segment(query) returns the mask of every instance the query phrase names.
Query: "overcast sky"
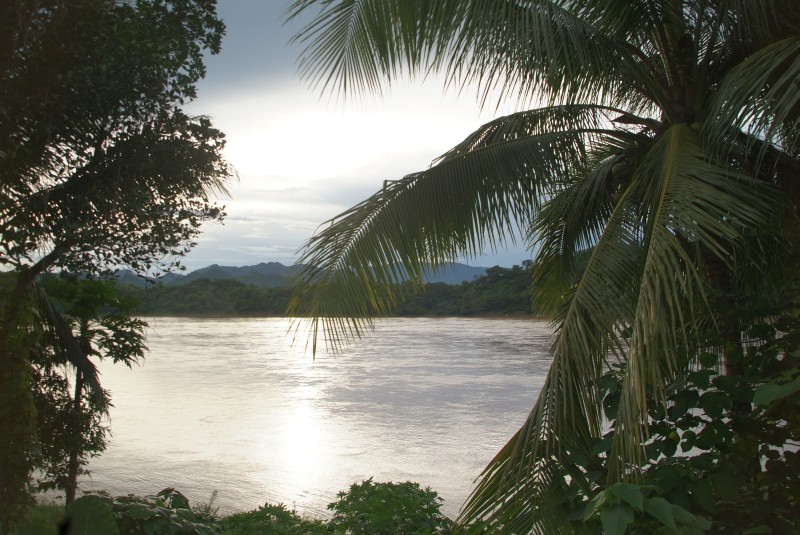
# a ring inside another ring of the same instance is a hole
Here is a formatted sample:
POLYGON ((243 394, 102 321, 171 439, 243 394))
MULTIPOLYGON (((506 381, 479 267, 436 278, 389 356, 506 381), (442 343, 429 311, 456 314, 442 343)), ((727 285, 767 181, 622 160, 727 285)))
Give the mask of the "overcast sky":
MULTIPOLYGON (((396 179, 423 168, 482 124, 512 109, 479 110, 475 91, 445 93, 440 80, 418 80, 395 84, 383 98, 349 98, 345 101, 311 88, 298 77, 296 62, 302 48, 287 45, 300 24, 283 25, 283 12, 287 0, 219 0, 218 12, 228 27, 220 55, 208 57, 206 78, 199 83, 198 99, 188 106, 189 113, 211 116, 216 127, 226 133, 227 143, 224 154, 240 177, 230 188, 231 198, 220 199, 228 214, 224 224, 206 225, 195 249, 182 262, 189 270, 213 264, 242 266, 271 261, 293 264, 297 251, 320 224, 376 192, 386 179, 396 179)), ((479 266, 511 266, 530 256, 521 244, 515 248, 460 261, 479 266)))

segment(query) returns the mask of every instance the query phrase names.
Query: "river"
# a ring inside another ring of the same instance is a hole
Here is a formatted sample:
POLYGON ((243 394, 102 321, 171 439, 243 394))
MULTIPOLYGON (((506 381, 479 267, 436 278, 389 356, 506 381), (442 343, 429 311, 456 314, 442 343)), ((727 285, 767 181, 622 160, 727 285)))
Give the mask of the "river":
POLYGON ((144 363, 131 369, 105 362, 100 365, 102 384, 112 392, 113 402, 109 424, 113 433, 106 452, 90 461, 91 476, 81 481, 82 490, 106 490, 114 494, 153 494, 170 485, 187 495, 192 503, 207 501, 216 489, 221 513, 248 510, 268 502, 282 502, 304 515, 326 517, 326 506, 353 483, 372 477, 377 481, 415 481, 438 492, 444 500, 443 512, 454 518, 484 466, 521 425, 531 409, 549 366, 550 332, 547 323, 521 319, 388 319, 377 324, 375 332, 338 355, 318 354, 315 359, 287 336, 288 320, 281 318, 224 319, 150 318, 147 341, 150 351, 144 363))

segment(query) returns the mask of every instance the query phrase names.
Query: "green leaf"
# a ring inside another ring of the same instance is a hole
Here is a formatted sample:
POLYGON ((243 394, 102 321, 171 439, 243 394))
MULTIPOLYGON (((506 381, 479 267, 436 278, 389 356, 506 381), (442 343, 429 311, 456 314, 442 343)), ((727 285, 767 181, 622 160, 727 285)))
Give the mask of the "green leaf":
POLYGON ((697 436, 695 432, 690 430, 684 432, 681 436, 681 450, 684 452, 690 451, 694 446, 697 436))
POLYGON ((66 508, 66 516, 69 523, 68 535, 119 535, 119 531, 110 506, 103 500, 96 496, 88 495, 78 499, 66 508))
POLYGON ((157 494, 157 496, 167 499, 169 507, 173 509, 189 509, 189 500, 181 493, 173 488, 169 487, 164 489, 157 494))
POLYGON ((676 527, 672 505, 666 499, 659 497, 653 497, 644 501, 644 510, 663 524, 673 531, 677 529, 676 527))
POLYGON ((685 414, 690 409, 697 406, 699 395, 697 391, 692 389, 693 390, 684 390, 675 395, 674 400, 674 404, 670 411, 672 418, 676 419, 685 414))
POLYGON ((147 519, 153 517, 156 513, 152 508, 139 504, 133 504, 128 510, 126 514, 131 518, 140 519, 147 519))
POLYGON ((714 511, 716 503, 713 494, 713 485, 709 479, 699 479, 693 483, 691 491, 694 500, 703 510, 710 512, 714 511))
POLYGON ((711 376, 716 374, 716 371, 706 369, 692 372, 688 375, 688 379, 695 385, 701 389, 707 389, 711 382, 711 376))
POLYGON ((703 368, 711 368, 717 365, 719 361, 719 355, 713 353, 707 352, 703 352, 698 357, 703 368))
POLYGON ((630 506, 626 504, 615 504, 601 510, 600 514, 603 531, 606 535, 623 535, 627 529, 628 525, 632 523, 634 519, 634 513, 630 506))
POLYGON ((730 409, 732 405, 730 398, 726 393, 718 391, 709 391, 700 396, 699 403, 705 414, 712 418, 718 418, 722 416, 723 412, 730 409))
POLYGON ((600 440, 594 445, 592 450, 593 454, 598 455, 608 452, 611 450, 613 440, 613 436, 609 435, 600 440))
POLYGON ((639 486, 626 483, 616 483, 608 489, 615 496, 621 499, 635 508, 641 511, 643 508, 643 497, 639 486))
POLYGON ((753 399, 753 403, 758 406, 766 405, 778 399, 784 398, 800 390, 800 375, 792 381, 786 383, 778 384, 774 382, 770 382, 760 385, 756 391, 753 399))
POLYGON ((695 528, 701 530, 705 530, 710 529, 711 525, 710 521, 700 516, 694 515, 685 509, 675 504, 671 504, 675 521, 690 528, 695 528))
POLYGON ((588 520, 594 514, 597 509, 606 503, 606 492, 604 491, 599 493, 587 504, 584 515, 584 521, 588 520))

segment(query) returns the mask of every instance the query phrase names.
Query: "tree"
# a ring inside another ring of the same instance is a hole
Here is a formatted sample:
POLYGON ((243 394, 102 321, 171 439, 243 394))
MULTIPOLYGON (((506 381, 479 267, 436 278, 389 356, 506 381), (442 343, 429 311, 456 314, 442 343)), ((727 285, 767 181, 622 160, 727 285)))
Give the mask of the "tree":
POLYGON ((80 280, 73 278, 47 278, 39 290, 42 302, 40 309, 40 342, 31 356, 34 392, 37 415, 37 433, 41 454, 36 463, 40 476, 37 486, 38 490, 59 489, 65 491, 65 504, 69 506, 76 498, 78 476, 87 473, 84 467, 91 457, 105 450, 107 431, 102 421, 110 405, 109 395, 97 383, 97 373, 92 358, 107 359, 130 366, 145 357, 144 331, 148 323, 129 315, 135 304, 135 299, 119 297, 116 282, 88 279, 80 280))
POLYGON ((222 192, 232 172, 221 156, 225 138, 207 118, 187 116, 180 107, 195 96, 195 84, 204 74, 203 53, 217 53, 225 26, 216 17, 214 0, 11 0, 0 7, 0 241, 0 422, 5 434, 0 447, 0 530, 20 509, 30 476, 35 428, 29 361, 35 304, 32 292, 37 276, 58 269, 94 275, 126 265, 139 271, 168 267, 189 249, 203 222, 221 219, 223 212, 211 199, 212 192, 222 192))
MULTIPOLYGON (((641 481, 647 466, 645 444, 653 437, 649 415, 671 406, 669 391, 698 366, 700 355, 713 354, 731 376, 742 375, 740 354, 746 328, 721 311, 749 306, 766 312, 797 289, 796 256, 800 168, 798 157, 800 52, 800 15, 787 0, 652 0, 628 1, 567 0, 337 1, 295 0, 287 12, 290 20, 313 10, 313 18, 294 38, 305 45, 300 72, 320 87, 346 93, 376 91, 402 74, 441 72, 458 88, 476 82, 484 103, 494 91, 540 107, 499 118, 478 129, 423 170, 384 184, 376 194, 331 220, 309 240, 298 263, 306 264, 289 313, 311 320, 314 337, 322 330, 337 343, 350 341, 378 315, 386 314, 403 294, 400 277, 409 272, 420 283, 426 268, 502 243, 517 221, 538 253, 534 263, 534 311, 554 318, 553 360, 547 379, 527 422, 491 462, 462 513, 462 523, 510 533, 590 531, 590 526, 563 513, 565 480, 584 508, 597 491, 593 476, 578 459, 590 457, 608 423, 600 380, 613 363, 620 364, 619 403, 603 464, 608 476, 604 488, 641 481)), ((739 414, 749 403, 739 400, 739 414)))

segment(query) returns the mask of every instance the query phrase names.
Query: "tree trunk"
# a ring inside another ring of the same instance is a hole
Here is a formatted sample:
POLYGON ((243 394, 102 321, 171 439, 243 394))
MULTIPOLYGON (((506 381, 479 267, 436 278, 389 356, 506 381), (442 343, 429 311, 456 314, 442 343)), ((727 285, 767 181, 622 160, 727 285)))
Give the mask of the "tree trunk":
POLYGON ((27 327, 30 313, 25 289, 18 284, 14 274, 0 273, 0 428, 2 435, 0 442, 0 533, 7 532, 12 521, 16 520, 31 502, 29 483, 34 464, 34 449, 36 437, 36 414, 31 387, 31 371, 27 356, 27 327))
POLYGON ((82 373, 76 369, 75 388, 73 403, 74 419, 74 427, 70 431, 72 438, 68 461, 68 465, 67 482, 65 492, 65 505, 69 505, 76 499, 79 464, 78 437, 82 431, 78 423, 80 422, 83 409, 82 402, 82 394, 84 382, 82 373))

